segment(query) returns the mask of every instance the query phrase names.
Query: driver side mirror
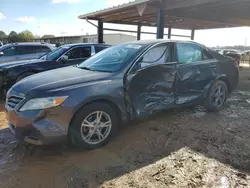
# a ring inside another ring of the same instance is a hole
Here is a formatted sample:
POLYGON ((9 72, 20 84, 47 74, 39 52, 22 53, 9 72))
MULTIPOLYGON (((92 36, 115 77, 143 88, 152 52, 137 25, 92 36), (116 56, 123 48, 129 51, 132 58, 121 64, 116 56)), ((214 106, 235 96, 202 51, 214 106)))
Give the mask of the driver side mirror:
POLYGON ((3 52, 0 52, 0 57, 5 55, 4 54, 3 52))

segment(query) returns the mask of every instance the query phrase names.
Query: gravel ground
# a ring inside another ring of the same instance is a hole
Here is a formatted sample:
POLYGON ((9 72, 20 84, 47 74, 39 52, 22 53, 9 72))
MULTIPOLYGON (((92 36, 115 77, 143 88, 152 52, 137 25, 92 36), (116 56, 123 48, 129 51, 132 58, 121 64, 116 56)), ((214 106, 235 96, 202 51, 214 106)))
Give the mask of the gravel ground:
POLYGON ((238 90, 233 93, 224 109, 217 113, 207 113, 203 108, 198 106, 189 109, 175 110, 161 113, 153 116, 143 121, 131 123, 120 131, 116 138, 106 146, 100 149, 92 151, 76 151, 65 144, 43 147, 39 147, 18 143, 6 127, 7 125, 2 106, 0 110, 0 178, 0 188, 10 188, 14 187, 27 188, 86 188, 99 187, 103 188, 130 187, 141 187, 145 188, 152 187, 192 187, 226 188, 235 187, 250 187, 250 74, 250 70, 244 69, 241 73, 241 80, 238 90))

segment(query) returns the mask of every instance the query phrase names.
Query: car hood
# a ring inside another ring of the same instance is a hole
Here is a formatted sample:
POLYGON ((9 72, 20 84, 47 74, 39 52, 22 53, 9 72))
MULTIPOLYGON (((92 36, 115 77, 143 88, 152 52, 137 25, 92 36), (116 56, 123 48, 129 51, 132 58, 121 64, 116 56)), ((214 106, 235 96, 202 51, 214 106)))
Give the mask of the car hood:
POLYGON ((29 60, 15 61, 4 63, 0 63, 0 68, 11 68, 11 67, 23 65, 28 64, 43 62, 45 60, 36 59, 33 59, 29 60))
POLYGON ((69 67, 61 68, 36 74, 26 78, 15 84, 12 88, 16 91, 24 94, 28 94, 29 96, 33 96, 37 97, 42 95, 46 95, 46 93, 50 93, 65 90, 72 89, 78 87, 82 87, 87 84, 98 83, 104 81, 108 81, 108 79, 112 74, 112 73, 92 71, 86 70, 71 66, 72 67, 69 67))

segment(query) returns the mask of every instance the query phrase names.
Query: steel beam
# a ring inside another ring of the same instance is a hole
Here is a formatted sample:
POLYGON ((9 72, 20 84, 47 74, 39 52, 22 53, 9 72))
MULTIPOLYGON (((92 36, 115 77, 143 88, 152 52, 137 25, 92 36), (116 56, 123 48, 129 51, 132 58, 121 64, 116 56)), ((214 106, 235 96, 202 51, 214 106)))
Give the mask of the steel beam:
MULTIPOLYGON (((137 31, 131 30, 116 29, 108 28, 104 28, 104 30, 111 31, 122 32, 133 33, 137 33, 137 31)), ((187 35, 181 35, 171 34, 171 36, 177 37, 181 37, 190 38, 190 34, 189 36, 187 35)), ((155 35, 157 33, 153 32, 145 32, 141 31, 141 34, 151 34, 155 35)), ((168 36, 168 34, 164 34, 164 36, 168 36)))
POLYGON ((168 29, 168 39, 171 39, 171 32, 172 28, 170 26, 168 29))
POLYGON ((140 40, 141 38, 141 27, 140 23, 137 27, 137 40, 140 40))
POLYGON ((98 26, 97 31, 98 29, 97 33, 98 37, 98 43, 104 43, 103 36, 103 22, 99 20, 98 22, 98 26))
POLYGON ((164 33, 164 10, 162 8, 158 8, 157 13, 157 24, 156 22, 157 28, 157 34, 156 38, 159 39, 163 39, 164 33))
POLYGON ((194 40, 195 33, 195 29, 192 29, 191 34, 191 40, 194 40))

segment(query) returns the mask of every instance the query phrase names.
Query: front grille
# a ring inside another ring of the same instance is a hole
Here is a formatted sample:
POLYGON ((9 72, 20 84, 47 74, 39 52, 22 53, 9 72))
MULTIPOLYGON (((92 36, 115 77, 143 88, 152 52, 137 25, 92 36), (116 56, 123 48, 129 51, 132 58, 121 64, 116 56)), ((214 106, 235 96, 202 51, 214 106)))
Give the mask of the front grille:
POLYGON ((8 96, 6 102, 7 106, 11 109, 14 109, 24 98, 25 97, 17 96, 8 96))

